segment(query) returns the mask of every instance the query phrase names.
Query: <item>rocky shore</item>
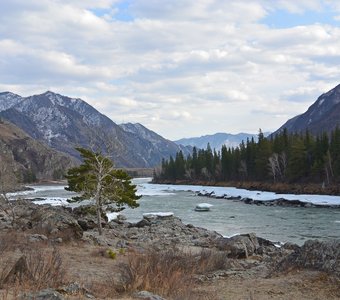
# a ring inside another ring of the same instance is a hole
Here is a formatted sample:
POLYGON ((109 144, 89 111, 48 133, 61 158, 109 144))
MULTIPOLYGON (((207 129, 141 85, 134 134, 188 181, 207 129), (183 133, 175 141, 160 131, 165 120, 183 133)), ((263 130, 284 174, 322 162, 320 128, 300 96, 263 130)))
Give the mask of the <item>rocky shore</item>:
MULTIPOLYGON (((88 247, 92 249, 110 249, 115 253, 133 252, 138 253, 145 253, 150 249, 157 252, 168 251, 175 248, 177 252, 190 253, 198 260, 202 255, 202 251, 210 251, 223 257, 223 267, 195 275, 195 281, 199 282, 209 290, 209 286, 222 286, 239 279, 246 280, 279 280, 283 282, 288 274, 296 274, 296 272, 306 272, 310 275, 316 272, 327 277, 327 283, 333 282, 320 294, 327 295, 328 299, 335 299, 340 296, 339 289, 332 290, 333 284, 340 287, 340 239, 321 242, 316 240, 307 241, 303 246, 287 243, 283 245, 277 245, 252 233, 226 238, 215 232, 183 223, 175 216, 169 215, 147 215, 140 221, 136 223, 127 222, 122 216, 110 222, 103 220, 104 234, 99 236, 96 230, 95 216, 91 207, 82 207, 74 209, 44 205, 36 205, 29 201, 22 200, 8 204, 2 204, 0 212, 0 232, 2 237, 6 232, 21 232, 28 243, 33 244, 42 243, 52 245, 56 247, 72 247, 77 246, 81 252, 88 247)), ((69 299, 67 292, 62 293, 57 292, 61 295, 54 299, 69 299)), ((29 295, 20 299, 33 299, 34 295, 29 295)), ((161 299, 162 294, 157 298, 142 298, 145 299, 161 299)), ((230 299, 219 295, 217 299, 230 299)), ((53 299, 47 297, 37 299, 53 299)), ((91 297, 101 299, 95 295, 91 297)), ((142 299, 135 295, 135 299, 142 299)), ((279 299, 287 299, 283 296, 279 299)), ((306 281, 305 285, 311 283, 306 281)))
POLYGON ((282 198, 275 199, 269 200, 261 200, 238 196, 237 197, 226 195, 228 194, 221 195, 217 195, 213 192, 202 191, 195 194, 204 197, 219 199, 223 199, 236 201, 240 201, 246 204, 252 205, 271 206, 295 207, 306 207, 329 208, 334 208, 339 209, 340 205, 336 204, 330 204, 322 203, 324 204, 319 204, 297 200, 289 200, 282 198))

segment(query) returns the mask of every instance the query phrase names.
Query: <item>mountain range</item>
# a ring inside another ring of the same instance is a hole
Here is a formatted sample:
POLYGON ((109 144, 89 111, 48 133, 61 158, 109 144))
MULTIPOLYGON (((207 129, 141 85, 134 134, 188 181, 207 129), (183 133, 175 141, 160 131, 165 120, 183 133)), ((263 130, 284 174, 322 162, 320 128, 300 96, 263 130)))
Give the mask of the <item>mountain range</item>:
MULTIPOLYGON (((239 146, 242 141, 246 142, 247 139, 251 140, 253 138, 257 142, 258 136, 257 134, 241 133, 237 134, 219 133, 210 135, 206 135, 199 137, 185 138, 175 141, 175 143, 186 146, 190 146, 202 149, 206 149, 208 144, 209 144, 212 149, 220 150, 224 144, 228 148, 234 148, 239 146)), ((264 133, 265 137, 269 135, 269 133, 264 133)))
MULTIPOLYGON (((105 153, 113 159, 117 167, 140 168, 146 168, 158 166, 162 159, 174 156, 180 150, 186 155, 192 152, 192 146, 206 149, 208 142, 212 148, 219 150, 224 144, 228 147, 237 147, 243 141, 253 138, 257 141, 257 135, 244 133, 236 134, 220 133, 193 138, 186 138, 173 142, 164 138, 140 124, 129 123, 118 125, 86 102, 78 98, 72 98, 49 91, 42 94, 25 97, 9 92, 0 93, 0 160, 9 161, 15 170, 28 174, 32 171, 39 178, 49 178, 56 177, 60 172, 79 161, 79 155, 74 147, 84 147, 105 153)), ((304 132, 307 128, 312 134, 329 133, 340 125, 340 84, 328 92, 323 94, 310 106, 306 112, 289 120, 277 130, 274 134, 286 128, 289 133, 304 132)))
POLYGON ((277 130, 274 134, 278 133, 285 129, 286 129, 288 133, 294 133, 305 132, 308 128, 308 131, 314 135, 320 134, 324 132, 329 133, 334 130, 338 126, 340 129, 340 84, 318 97, 316 101, 307 109, 307 111, 290 119, 277 130))
POLYGON ((96 151, 100 151, 111 156, 117 167, 153 167, 159 164, 163 158, 167 158, 180 150, 187 154, 191 150, 180 146, 158 135, 139 124, 128 124, 118 125, 84 101, 78 98, 72 98, 49 91, 42 94, 24 97, 8 92, 0 93, 0 117, 9 121, 21 129, 32 138, 43 143, 51 148, 79 159, 79 155, 74 147, 83 147, 90 148, 96 151))

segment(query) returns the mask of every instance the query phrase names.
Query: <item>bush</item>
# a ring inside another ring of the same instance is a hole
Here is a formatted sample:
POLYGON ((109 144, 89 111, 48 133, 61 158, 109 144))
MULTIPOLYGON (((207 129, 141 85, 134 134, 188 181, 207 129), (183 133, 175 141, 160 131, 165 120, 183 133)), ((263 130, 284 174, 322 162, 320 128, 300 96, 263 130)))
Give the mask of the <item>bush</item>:
POLYGON ((62 258, 57 248, 52 249, 40 249, 36 247, 32 248, 28 248, 24 249, 21 256, 17 259, 13 261, 13 257, 9 257, 3 264, 0 276, 0 285, 14 285, 18 284, 24 288, 31 290, 39 290, 45 288, 57 287, 62 283, 65 275, 65 270, 62 262, 62 258))
MULTIPOLYGON (((185 252, 175 248, 164 251, 158 251, 154 249, 147 250, 145 253, 129 253, 127 263, 121 263, 119 266, 121 277, 121 283, 117 285, 117 292, 133 292, 142 290, 146 290, 167 297, 174 299, 191 299, 195 293, 195 284, 196 282, 195 275, 216 270, 225 267, 226 257, 219 252, 205 250, 198 254, 194 254, 190 252, 185 252)), ((207 299, 208 295, 196 294, 195 299, 207 299)), ((215 298, 212 294, 211 300, 215 298)))

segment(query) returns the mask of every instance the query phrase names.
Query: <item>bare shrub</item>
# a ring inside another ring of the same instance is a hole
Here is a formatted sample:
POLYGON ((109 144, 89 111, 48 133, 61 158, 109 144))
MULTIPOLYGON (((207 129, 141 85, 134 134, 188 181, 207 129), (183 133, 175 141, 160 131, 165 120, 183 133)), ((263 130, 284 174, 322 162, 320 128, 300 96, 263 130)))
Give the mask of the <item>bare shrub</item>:
POLYGON ((202 250, 198 257, 198 263, 197 267, 196 272, 202 274, 218 270, 222 270, 226 268, 226 264, 228 261, 228 257, 226 252, 213 250, 209 249, 202 249, 202 250))
POLYGON ((10 260, 6 263, 1 275, 0 282, 1 285, 14 285, 18 283, 22 285, 22 287, 31 290, 38 290, 43 288, 59 286, 63 281, 65 274, 65 270, 63 267, 62 259, 58 249, 54 248, 51 252, 51 249, 27 248, 23 252, 19 259, 17 259, 15 263, 10 263, 10 260))
POLYGON ((137 253, 129 254, 127 263, 120 264, 119 267, 122 283, 117 289, 121 292, 130 292, 140 290, 146 290, 155 292, 165 296, 172 295, 173 293, 182 291, 190 287, 193 282, 192 264, 195 264, 195 260, 192 256, 179 252, 173 249, 166 251, 157 252, 157 251, 153 249, 143 253, 137 253))
POLYGON ((0 235, 0 255, 7 251, 12 251, 16 249, 16 248, 25 247, 27 244, 27 240, 23 233, 14 230, 10 230, 10 231, 1 232, 0 235))
POLYGON ((226 259, 225 255, 221 252, 216 252, 208 250, 204 250, 200 253, 195 255, 190 252, 185 252, 175 248, 164 251, 157 251, 153 249, 149 250, 144 253, 129 253, 127 263, 120 264, 119 267, 121 278, 121 283, 115 286, 118 292, 132 292, 142 290, 147 290, 164 296, 171 297, 171 299, 192 299, 192 295, 195 294, 195 299, 215 299, 204 293, 199 294, 194 291, 195 287, 195 274, 200 274, 211 271, 224 268, 226 259))

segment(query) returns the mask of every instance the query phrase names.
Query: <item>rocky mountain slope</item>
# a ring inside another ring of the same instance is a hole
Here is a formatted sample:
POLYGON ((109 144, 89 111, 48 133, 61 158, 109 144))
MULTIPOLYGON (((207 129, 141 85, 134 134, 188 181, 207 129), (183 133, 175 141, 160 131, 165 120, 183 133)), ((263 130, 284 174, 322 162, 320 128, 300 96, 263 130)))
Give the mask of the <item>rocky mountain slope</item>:
POLYGON ((158 149, 158 145, 163 143, 164 139, 159 136, 154 135, 152 139, 147 139, 138 132, 131 131, 126 131, 111 120, 81 99, 77 99, 64 96, 49 91, 40 95, 36 95, 24 98, 19 101, 10 93, 3 93, 0 99, 0 103, 7 102, 6 98, 11 97, 13 105, 9 107, 3 104, 4 110, 0 112, 0 117, 8 120, 23 130, 33 138, 38 140, 57 150, 68 154, 79 159, 78 152, 73 148, 81 146, 94 149, 110 155, 118 167, 153 167, 159 164, 162 158, 167 158, 181 149, 174 143, 168 141, 166 149, 158 149), (157 139, 162 140, 159 143, 157 139))
POLYGON ((67 169, 75 164, 75 160, 68 156, 51 149, 45 145, 31 138, 20 129, 11 123, 4 121, 0 121, 0 152, 1 170, 6 170, 6 173, 11 172, 19 176, 19 180, 25 182, 36 179, 60 179, 67 169))
POLYGON ((280 132, 285 128, 291 133, 296 132, 303 132, 307 129, 313 134, 319 134, 323 132, 329 133, 336 128, 336 126, 340 127, 340 84, 328 92, 323 94, 310 106, 306 112, 300 115, 296 116, 289 120, 277 130, 274 134, 280 132))
POLYGON ((124 124, 120 124, 120 126, 124 131, 129 132, 136 135, 141 137, 156 146, 156 150, 159 151, 159 154, 165 157, 177 152, 182 149, 183 154, 186 155, 191 154, 192 148, 181 145, 173 142, 164 138, 155 132, 150 130, 141 124, 139 123, 126 123, 124 124))
POLYGON ((216 134, 201 136, 202 137, 185 138, 175 141, 175 143, 180 144, 187 146, 194 146, 201 149, 206 149, 208 142, 212 149, 220 150, 224 144, 228 147, 238 147, 242 141, 246 142, 247 138, 251 139, 252 137, 257 142, 257 134, 239 133, 240 134, 217 133, 216 134))
POLYGON ((6 110, 7 109, 22 101, 23 99, 22 97, 16 94, 9 92, 4 92, 0 93, 0 111, 6 110))

